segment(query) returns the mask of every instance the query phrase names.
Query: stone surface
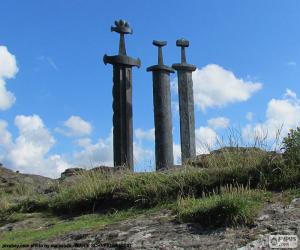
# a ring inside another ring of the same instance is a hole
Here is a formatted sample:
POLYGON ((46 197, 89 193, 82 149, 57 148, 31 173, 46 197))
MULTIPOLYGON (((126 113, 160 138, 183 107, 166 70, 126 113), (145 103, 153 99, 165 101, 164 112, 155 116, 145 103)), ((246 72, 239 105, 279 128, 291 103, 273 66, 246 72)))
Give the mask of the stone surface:
POLYGON ((172 126, 171 99, 170 86, 170 73, 174 73, 173 69, 163 64, 162 46, 166 45, 167 43, 163 41, 155 41, 154 39, 153 44, 158 47, 158 64, 147 68, 148 73, 150 70, 153 74, 153 97, 154 113, 155 135, 155 146, 156 168, 158 170, 162 168, 167 168, 173 165, 173 149, 172 126))
POLYGON ((86 171, 85 169, 81 168, 70 168, 68 169, 67 169, 63 172, 61 173, 61 177, 59 178, 64 179, 65 179, 65 178, 73 176, 86 171))
MULTIPOLYGON (((66 234, 52 239, 50 243, 63 244, 81 244, 87 247, 83 249, 163 249, 167 250, 178 249, 198 249, 211 250, 238 249, 242 250, 259 249, 269 249, 268 246, 263 247, 270 234, 295 234, 300 236, 300 207, 298 203, 292 207, 277 202, 273 204, 267 204, 258 216, 254 224, 248 227, 246 226, 211 229, 204 228, 195 223, 177 223, 174 214, 167 210, 163 210, 149 215, 144 215, 121 222, 106 226, 102 229, 95 231, 83 230, 66 234), (258 219, 263 217, 264 220, 258 219), (118 246, 113 244, 120 244, 118 246)), ((50 241, 45 241, 41 243, 49 243, 50 241)))
POLYGON ((32 188, 34 192, 41 193, 45 193, 56 181, 50 178, 45 177, 43 176, 31 174, 26 174, 18 172, 15 172, 1 165, 0 168, 0 189, 5 193, 11 193, 16 187, 17 189, 19 185, 26 186, 29 188, 32 188))

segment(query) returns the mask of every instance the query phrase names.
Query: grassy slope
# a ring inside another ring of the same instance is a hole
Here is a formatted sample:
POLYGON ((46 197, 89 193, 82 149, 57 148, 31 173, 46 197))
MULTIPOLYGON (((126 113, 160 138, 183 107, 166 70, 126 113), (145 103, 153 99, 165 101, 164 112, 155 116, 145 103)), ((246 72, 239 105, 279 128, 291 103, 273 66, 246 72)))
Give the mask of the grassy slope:
POLYGON ((177 200, 178 197, 185 197, 189 196, 202 197, 203 193, 218 192, 221 186, 232 185, 239 185, 248 186, 251 188, 264 188, 268 190, 282 190, 299 186, 300 174, 300 169, 298 165, 287 166, 280 155, 265 154, 265 152, 260 152, 253 157, 253 155, 246 155, 242 152, 226 152, 221 154, 211 156, 211 159, 201 168, 187 166, 168 172, 142 173, 133 173, 123 172, 115 174, 104 174, 95 172, 91 173, 85 173, 79 176, 75 185, 66 187, 62 186, 59 192, 48 204, 52 210, 58 212, 91 211, 91 209, 121 209, 135 206, 140 207, 152 207, 164 202, 171 202, 177 200))
MULTIPOLYGON (((129 218, 139 213, 143 213, 157 209, 163 204, 170 203, 169 207, 178 213, 178 220, 189 221, 201 221, 202 216, 210 216, 212 225, 216 214, 223 214, 221 223, 216 221, 216 225, 226 222, 247 223, 251 221, 267 197, 265 191, 260 191, 258 196, 253 195, 253 191, 241 192, 232 190, 237 187, 260 188, 267 190, 285 190, 289 188, 299 188, 300 168, 296 165, 286 165, 281 156, 267 154, 261 151, 256 151, 250 154, 242 151, 232 152, 224 151, 201 162, 201 168, 187 166, 179 169, 167 172, 143 173, 118 172, 114 174, 110 173, 90 172, 79 174, 72 181, 54 188, 58 191, 54 196, 34 196, 30 190, 22 188, 10 194, 0 192, 0 222, 18 220, 15 216, 17 212, 27 213, 37 211, 47 216, 50 220, 54 221, 54 225, 39 231, 34 228, 22 229, 11 232, 0 233, 1 243, 30 243, 43 239, 47 239, 63 233, 73 231, 84 228, 91 229, 129 218), (56 214, 73 214, 73 220, 61 220, 56 214), (231 185, 233 189, 222 194, 222 186, 231 185), (82 215, 83 212, 92 214, 95 210, 99 214, 82 215), (220 210, 224 206, 230 209, 220 210), (111 214, 111 212, 116 210, 120 212, 111 214), (16 200, 16 194, 21 198, 16 200), (245 195, 249 198, 244 200, 245 195), (178 201, 177 206, 173 205, 178 201)), ((289 198, 299 194, 299 190, 285 192, 289 198)), ((17 213, 19 220, 23 217, 17 213)))

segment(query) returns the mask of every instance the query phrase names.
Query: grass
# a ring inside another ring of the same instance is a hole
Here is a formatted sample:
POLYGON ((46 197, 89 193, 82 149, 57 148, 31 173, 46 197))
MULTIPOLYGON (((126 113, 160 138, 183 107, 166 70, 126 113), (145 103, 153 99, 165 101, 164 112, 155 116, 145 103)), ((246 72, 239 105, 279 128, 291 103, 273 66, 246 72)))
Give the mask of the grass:
POLYGON ((50 210, 56 213, 75 213, 102 211, 117 209, 127 209, 131 207, 153 207, 161 203, 174 201, 179 197, 187 197, 191 195, 197 197, 201 197, 203 192, 208 193, 213 190, 217 191, 222 186, 233 184, 248 186, 252 188, 265 188, 271 190, 282 190, 294 187, 299 187, 300 173, 300 168, 297 166, 288 166, 284 165, 280 155, 265 154, 264 158, 245 164, 244 151, 232 152, 232 159, 230 159, 230 151, 223 151, 216 156, 211 156, 213 164, 208 167, 199 168, 201 167, 186 166, 172 171, 164 172, 142 173, 121 172, 113 173, 106 173, 94 171, 88 172, 83 172, 74 178, 73 183, 62 184, 58 189, 57 194, 53 197, 48 197, 41 195, 30 195, 24 196, 10 195, 6 194, 1 196, 0 205, 0 211, 19 211, 28 212, 50 210), (224 157, 235 164, 225 164, 224 157), (15 196, 19 198, 10 198, 15 196), (225 166, 221 167, 223 163, 225 166))
POLYGON ((162 172, 142 173, 133 173, 126 171, 108 172, 94 171, 82 172, 67 182, 63 182, 57 189, 57 193, 52 197, 48 197, 39 195, 26 197, 18 200, 17 204, 8 202, 2 199, 0 203, 0 211, 17 212, 51 211, 57 214, 71 214, 76 215, 84 213, 103 212, 109 212, 115 210, 134 208, 149 208, 154 207, 160 204, 174 202, 179 197, 188 197, 192 196, 196 198, 202 197, 203 193, 219 192, 220 188, 227 185, 239 185, 276 191, 300 187, 299 183, 300 177, 300 167, 295 165, 289 166, 285 164, 280 154, 276 154, 253 148, 249 150, 244 148, 233 150, 230 148, 225 148, 214 154, 213 154, 200 164, 207 164, 202 167, 196 166, 197 160, 195 162, 194 166, 184 166, 175 170, 162 172))
POLYGON ((200 192, 201 193, 206 189, 214 188, 219 185, 228 175, 232 175, 231 171, 225 171, 220 169, 212 172, 210 169, 206 170, 187 168, 167 173, 158 172, 154 173, 130 173, 126 172, 106 177, 101 174, 95 173, 79 176, 78 185, 69 187, 62 187, 59 193, 50 202, 51 209, 61 212, 64 211, 68 212, 73 211, 92 211, 96 209, 122 208, 126 208, 134 206, 139 207, 152 207, 163 202, 176 200, 178 196, 188 193, 200 192))
POLYGON ((102 210, 119 209, 133 207, 152 207, 162 203, 175 201, 179 197, 189 197, 187 196, 201 197, 203 193, 208 193, 215 189, 216 193, 222 186, 231 185, 239 185, 248 186, 251 188, 263 188, 276 191, 294 187, 299 187, 300 173, 300 166, 286 166, 283 161, 281 155, 257 151, 261 155, 265 155, 259 159, 255 158, 255 161, 245 163, 244 151, 232 153, 232 159, 230 159, 230 152, 222 152, 217 157, 212 156, 214 162, 211 166, 202 168, 190 166, 185 166, 172 171, 147 173, 139 173, 121 172, 106 174, 95 172, 82 173, 76 177, 76 185, 62 186, 60 187, 57 195, 49 201, 49 208, 58 213, 83 212, 81 211, 90 212, 102 210), (224 157, 233 164, 225 164, 224 157))
POLYGON ((267 197, 271 197, 271 194, 262 190, 251 190, 241 187, 234 188, 229 186, 222 190, 220 194, 208 196, 201 199, 191 198, 178 199, 176 210, 178 220, 182 222, 196 222, 206 227, 233 226, 244 224, 247 225, 253 223, 253 222, 267 197))
MULTIPOLYGON (((109 212, 115 209, 127 209, 132 207, 143 208, 151 208, 163 203, 174 202, 180 197, 188 197, 192 196, 196 198, 202 197, 202 193, 218 192, 222 186, 231 185, 239 185, 274 191, 278 191, 300 187, 300 166, 294 165, 287 165, 282 154, 260 149, 267 148, 268 141, 267 136, 255 137, 253 147, 238 147, 245 144, 242 140, 242 134, 237 130, 229 131, 228 142, 218 142, 223 147, 211 154, 199 156, 186 162, 184 166, 172 171, 144 173, 134 173, 122 170, 114 172, 93 171, 79 172, 73 178, 68 178, 55 188, 57 194, 52 197, 30 196, 13 205, 3 204, 4 210, 19 211, 49 211, 60 214, 77 214, 99 212, 109 212)), ((19 187, 20 193, 26 192, 26 187, 19 187)), ((279 140, 275 140, 274 144, 276 149, 279 140)))
POLYGON ((187 164, 193 166, 201 168, 220 168, 244 166, 246 168, 253 167, 257 167, 261 165, 268 155, 267 151, 261 149, 256 147, 223 147, 220 149, 214 151, 214 154, 207 154, 199 155, 194 158, 187 161, 187 164))

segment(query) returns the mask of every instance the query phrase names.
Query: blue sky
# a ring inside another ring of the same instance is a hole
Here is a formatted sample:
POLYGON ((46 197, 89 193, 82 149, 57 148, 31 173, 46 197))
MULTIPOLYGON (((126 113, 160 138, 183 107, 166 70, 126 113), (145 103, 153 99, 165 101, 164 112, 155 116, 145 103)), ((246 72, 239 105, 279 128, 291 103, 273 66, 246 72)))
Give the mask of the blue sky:
MULTIPOLYGON (((157 50, 152 44, 152 39, 169 41, 163 51, 165 64, 170 65, 180 61, 180 49, 174 45, 177 39, 183 37, 190 41, 190 46, 187 50, 187 60, 198 68, 193 77, 194 86, 197 145, 198 154, 207 152, 201 145, 207 144, 214 148, 218 138, 227 133, 228 128, 238 128, 245 139, 267 132, 272 139, 277 127, 284 123, 283 134, 300 123, 299 86, 300 41, 299 22, 300 2, 296 0, 282 1, 277 0, 213 1, 128 1, 125 5, 124 1, 68 0, 23 1, 13 0, 2 0, 1 4, 0 27, 0 159, 7 167, 25 172, 56 176, 67 167, 82 166, 88 167, 111 163, 112 93, 112 66, 103 64, 102 58, 104 54, 112 55, 118 52, 118 34, 110 32, 110 27, 116 19, 126 19, 131 25, 134 34, 126 36, 127 55, 141 58, 142 68, 133 70, 133 112, 136 170, 153 169, 154 161, 152 75, 145 70, 157 62, 157 50)), ((172 81, 174 156, 179 163, 179 119, 177 107, 176 73, 170 76, 172 81)))

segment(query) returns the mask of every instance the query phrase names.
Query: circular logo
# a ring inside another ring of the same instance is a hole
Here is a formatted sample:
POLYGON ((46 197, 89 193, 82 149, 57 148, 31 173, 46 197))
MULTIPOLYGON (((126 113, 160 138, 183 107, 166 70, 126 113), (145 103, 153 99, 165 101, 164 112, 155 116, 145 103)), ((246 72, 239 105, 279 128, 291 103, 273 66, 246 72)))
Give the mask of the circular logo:
POLYGON ((270 244, 273 246, 277 246, 278 242, 277 238, 276 237, 272 237, 270 240, 270 244))

